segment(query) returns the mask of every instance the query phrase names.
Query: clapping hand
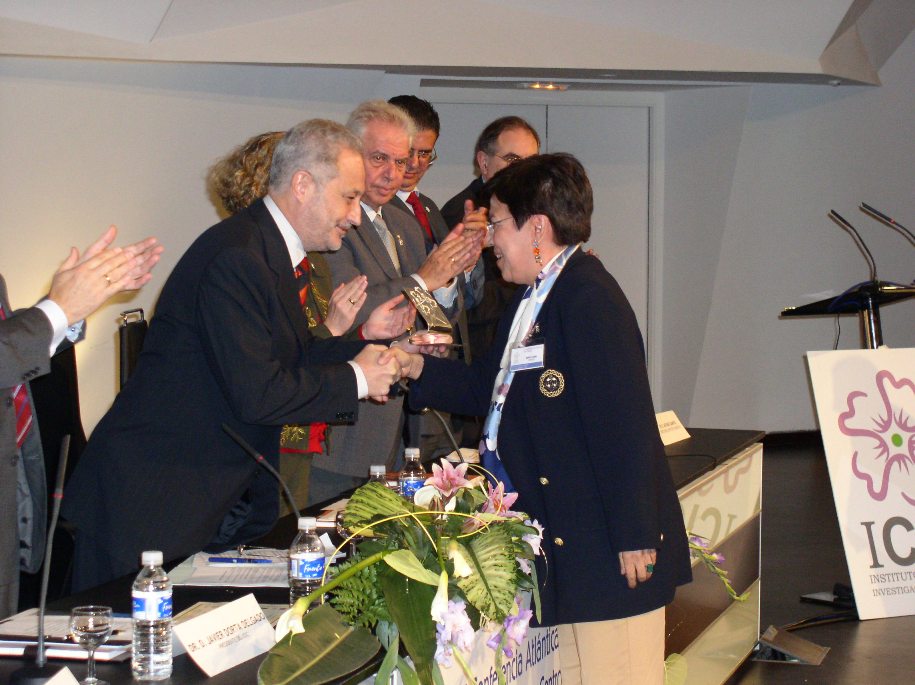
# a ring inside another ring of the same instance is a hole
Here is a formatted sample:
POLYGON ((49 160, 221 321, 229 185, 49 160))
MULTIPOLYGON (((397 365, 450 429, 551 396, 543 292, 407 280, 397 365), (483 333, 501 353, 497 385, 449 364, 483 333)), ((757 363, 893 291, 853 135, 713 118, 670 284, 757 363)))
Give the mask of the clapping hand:
POLYGON ((329 300, 328 313, 324 321, 325 325, 332 335, 337 336, 341 335, 351 328, 356 316, 366 300, 367 276, 360 274, 349 281, 338 285, 334 290, 329 300))
POLYGON ((412 326, 415 319, 416 309, 412 304, 403 305, 406 296, 400 294, 382 303, 375 308, 363 325, 362 334, 364 338, 372 340, 397 338, 412 326))
POLYGON ((111 297, 120 292, 139 289, 151 279, 151 270, 159 260, 163 249, 156 239, 151 237, 125 247, 111 247, 118 230, 113 224, 91 245, 85 249, 82 255, 75 247, 71 247, 68 257, 63 261, 53 277, 48 297, 62 308, 70 325, 87 317, 111 297))

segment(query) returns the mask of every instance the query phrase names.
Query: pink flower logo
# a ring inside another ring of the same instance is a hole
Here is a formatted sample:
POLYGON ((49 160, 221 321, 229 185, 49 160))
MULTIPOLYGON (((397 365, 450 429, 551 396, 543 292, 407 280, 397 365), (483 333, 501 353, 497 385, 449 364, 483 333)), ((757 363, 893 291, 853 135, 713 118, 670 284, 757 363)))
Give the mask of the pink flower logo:
POLYGON ((915 383, 910 379, 896 380, 890 371, 882 370, 875 375, 876 392, 854 391, 847 395, 847 410, 839 416, 838 425, 842 434, 855 438, 852 459, 852 472, 866 484, 869 495, 876 501, 884 501, 889 493, 891 481, 906 502, 915 506, 915 383))

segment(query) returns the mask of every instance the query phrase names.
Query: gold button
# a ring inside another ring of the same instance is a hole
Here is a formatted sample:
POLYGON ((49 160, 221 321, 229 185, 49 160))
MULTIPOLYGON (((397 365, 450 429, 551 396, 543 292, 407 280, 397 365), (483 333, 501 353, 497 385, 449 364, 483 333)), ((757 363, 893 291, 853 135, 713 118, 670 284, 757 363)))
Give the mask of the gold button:
POLYGON ((560 546, 560 547, 564 545, 564 540, 560 537, 555 537, 553 541, 556 546, 560 546))
POLYGON ((549 485, 549 481, 548 478, 544 477, 540 477, 539 480, 540 484, 545 486, 549 485))

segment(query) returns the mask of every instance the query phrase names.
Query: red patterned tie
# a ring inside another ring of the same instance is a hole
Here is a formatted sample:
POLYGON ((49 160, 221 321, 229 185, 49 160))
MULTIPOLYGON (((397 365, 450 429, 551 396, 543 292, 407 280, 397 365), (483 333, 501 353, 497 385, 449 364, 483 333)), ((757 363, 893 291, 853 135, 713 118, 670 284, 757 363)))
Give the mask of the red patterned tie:
POLYGON ((412 208, 417 219, 423 228, 429 241, 434 245, 436 242, 433 235, 430 222, 425 208, 421 202, 415 189, 408 195, 407 202, 412 208))
MULTIPOLYGON (((16 426, 17 448, 21 448, 24 441, 30 429, 32 422, 32 409, 28 397, 27 389, 25 384, 19 384, 14 389, 12 394, 16 415, 16 426)), ((6 314, 1 304, 0 307, 0 320, 6 320, 6 314)))
POLYGON ((304 312, 307 301, 308 290, 310 283, 310 266, 307 255, 306 255, 294 270, 299 296, 300 304, 304 312))

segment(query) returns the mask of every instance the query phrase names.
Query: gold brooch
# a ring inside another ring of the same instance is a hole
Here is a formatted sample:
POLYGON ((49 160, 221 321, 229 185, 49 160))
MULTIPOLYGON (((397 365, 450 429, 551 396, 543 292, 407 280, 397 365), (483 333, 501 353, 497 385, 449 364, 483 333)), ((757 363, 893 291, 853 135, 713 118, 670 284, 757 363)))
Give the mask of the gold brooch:
POLYGON ((559 371, 548 369, 542 373, 539 379, 539 388, 541 393, 545 396, 550 398, 559 396, 564 391, 564 377, 559 371))

